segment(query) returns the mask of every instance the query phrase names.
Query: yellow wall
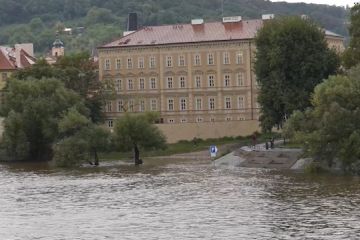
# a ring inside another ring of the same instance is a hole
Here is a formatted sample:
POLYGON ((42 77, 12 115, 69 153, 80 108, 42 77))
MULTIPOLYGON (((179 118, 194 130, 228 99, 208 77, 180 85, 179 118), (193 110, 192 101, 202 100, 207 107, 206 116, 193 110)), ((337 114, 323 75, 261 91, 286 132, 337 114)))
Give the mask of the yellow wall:
POLYGON ((242 121, 220 122, 208 122, 200 123, 164 124, 158 124, 157 127, 164 133, 167 138, 167 143, 174 143, 180 140, 191 140, 196 137, 197 138, 205 139, 212 138, 220 138, 228 136, 247 136, 252 134, 256 131, 260 131, 259 122, 256 120, 252 120, 248 121, 242 121))

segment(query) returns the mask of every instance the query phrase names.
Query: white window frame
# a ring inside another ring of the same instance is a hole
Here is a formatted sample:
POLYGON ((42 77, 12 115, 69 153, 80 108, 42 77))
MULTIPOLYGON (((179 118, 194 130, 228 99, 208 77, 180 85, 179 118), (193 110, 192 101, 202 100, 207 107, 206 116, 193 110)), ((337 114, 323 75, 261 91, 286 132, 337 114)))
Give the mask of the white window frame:
POLYGON ((224 87, 231 87, 231 78, 230 74, 224 74, 224 87))
POLYGON ((145 67, 145 62, 144 57, 139 57, 138 60, 138 68, 140 69, 144 69, 145 67))
POLYGON ((194 66, 200 66, 201 64, 201 55, 199 54, 195 54, 194 57, 194 66))
POLYGON ((208 75, 208 87, 215 87, 215 75, 211 74, 212 75, 208 75))
POLYGON ((196 99, 195 97, 195 110, 199 111, 203 110, 203 99, 201 97, 197 97, 196 99))
POLYGON ((185 55, 180 55, 178 61, 178 65, 179 67, 183 67, 187 65, 186 64, 185 55))
POLYGON ((196 75, 195 78, 195 82, 194 80, 195 84, 195 88, 201 88, 202 84, 202 77, 200 75, 196 75))
POLYGON ((139 78, 139 90, 145 90, 145 78, 139 78))
POLYGON ((169 76, 169 77, 166 78, 167 82, 166 83, 167 89, 173 89, 174 85, 174 78, 169 76))
POLYGON ((215 58, 214 53, 208 53, 207 56, 207 61, 208 65, 215 65, 215 58))
POLYGON ((105 59, 104 64, 104 70, 108 71, 111 70, 111 60, 109 59, 105 59))
POLYGON ((166 56, 166 62, 165 66, 168 67, 168 68, 173 67, 173 60, 172 56, 166 56))
POLYGON ((150 89, 156 89, 157 87, 157 79, 155 77, 151 77, 150 80, 150 89))
POLYGON ((174 111, 175 110, 174 105, 174 99, 172 98, 168 98, 167 101, 167 110, 170 111, 174 111))
POLYGON ((157 111, 157 99, 151 99, 150 102, 150 110, 153 111, 157 111))
POLYGON ((128 57, 127 60, 127 69, 132 69, 133 67, 133 59, 130 57, 128 57))
POLYGON ((214 111, 216 108, 216 101, 215 97, 209 97, 208 101, 208 105, 210 106, 208 106, 210 111, 214 111))
POLYGON ((186 88, 186 77, 184 76, 180 76, 179 79, 179 88, 183 88, 182 89, 186 88))
POLYGON ((121 68, 121 60, 122 59, 118 58, 116 60, 116 65, 115 66, 116 70, 122 69, 121 68))
POLYGON ((180 111, 186 111, 187 109, 187 99, 185 98, 180 98, 179 103, 179 107, 180 111))
POLYGON ((225 65, 229 65, 230 63, 230 53, 228 52, 224 52, 223 55, 223 64, 225 65))
POLYGON ((149 59, 150 59, 149 62, 149 68, 153 69, 154 68, 156 67, 156 60, 155 56, 150 56, 149 59))
POLYGON ((230 96, 226 96, 225 98, 224 96, 224 108, 227 110, 231 109, 231 104, 232 106, 231 101, 232 103, 232 98, 230 96))
POLYGON ((130 90, 134 90, 134 83, 133 79, 127 79, 127 89, 130 90))

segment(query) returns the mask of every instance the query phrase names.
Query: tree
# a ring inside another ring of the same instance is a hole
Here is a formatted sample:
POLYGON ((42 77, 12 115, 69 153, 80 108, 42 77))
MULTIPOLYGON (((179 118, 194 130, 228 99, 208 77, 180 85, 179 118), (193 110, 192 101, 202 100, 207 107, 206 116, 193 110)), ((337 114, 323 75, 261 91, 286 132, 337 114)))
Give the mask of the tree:
POLYGON ((45 78, 40 80, 34 79, 29 79, 24 81, 13 79, 9 82, 8 88, 5 96, 5 100, 1 110, 2 116, 5 116, 4 144, 11 158, 17 160, 50 160, 53 154, 52 145, 58 137, 58 122, 64 112, 71 108, 75 108, 81 113, 88 117, 89 112, 80 96, 73 91, 65 88, 61 81, 54 79, 45 78))
POLYGON ((86 53, 77 53, 79 54, 74 54, 60 58, 55 65, 51 66, 44 60, 40 60, 30 68, 23 69, 18 71, 14 74, 14 78, 25 80, 31 77, 38 79, 42 79, 44 77, 60 79, 64 84, 66 88, 73 90, 79 94, 85 100, 85 104, 90 110, 90 116, 93 122, 96 123, 102 122, 103 118, 102 106, 104 105, 104 99, 106 98, 104 94, 103 87, 96 74, 95 70, 95 66, 89 55, 86 53))
POLYGON ((303 110, 310 105, 310 96, 315 86, 330 75, 335 73, 339 65, 339 61, 335 52, 328 49, 323 33, 316 24, 309 20, 304 20, 299 17, 286 17, 266 22, 264 26, 258 33, 256 40, 257 49, 255 66, 255 70, 260 87, 258 100, 261 105, 261 117, 260 119, 263 130, 267 131, 271 130, 273 126, 281 127, 285 119, 295 110, 303 110))
POLYGON ((349 46, 344 53, 343 58, 343 62, 344 66, 348 69, 360 63, 360 5, 359 3, 355 3, 355 5, 351 8, 350 13, 350 19, 351 23, 349 29, 350 37, 351 37, 350 41, 349 46))
POLYGON ((164 148, 166 141, 164 135, 160 131, 153 123, 157 116, 151 114, 133 115, 126 113, 124 116, 116 121, 114 131, 116 144, 118 148, 125 147, 129 149, 133 149, 134 153, 134 157, 135 165, 141 164, 143 162, 140 158, 140 152, 139 148, 149 149, 164 148))
POLYGON ((108 130, 94 124, 87 118, 76 110, 75 108, 71 108, 58 123, 60 135, 59 141, 54 146, 54 160, 58 166, 67 167, 71 167, 79 165, 86 160, 92 165, 99 165, 98 151, 106 151, 110 145, 110 134, 108 130))
POLYGON ((322 164, 328 167, 332 167, 335 163, 339 161, 344 171, 354 173, 360 174, 360 90, 360 67, 353 69, 345 76, 333 76, 316 87, 312 100, 312 108, 303 113, 298 112, 292 116, 286 124, 286 133, 291 133, 292 138, 303 144, 306 154, 313 157, 322 164))

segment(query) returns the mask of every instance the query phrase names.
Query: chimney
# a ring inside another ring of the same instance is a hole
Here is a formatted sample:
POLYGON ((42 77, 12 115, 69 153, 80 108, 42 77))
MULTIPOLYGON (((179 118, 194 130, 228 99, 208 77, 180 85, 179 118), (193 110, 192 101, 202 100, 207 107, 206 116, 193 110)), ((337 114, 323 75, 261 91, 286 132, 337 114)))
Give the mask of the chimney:
POLYGON ((204 23, 204 20, 202 19, 192 19, 191 22, 192 25, 200 25, 204 23))
POLYGON ((127 31, 136 31, 138 29, 137 14, 138 13, 133 12, 131 13, 129 13, 128 18, 127 31))

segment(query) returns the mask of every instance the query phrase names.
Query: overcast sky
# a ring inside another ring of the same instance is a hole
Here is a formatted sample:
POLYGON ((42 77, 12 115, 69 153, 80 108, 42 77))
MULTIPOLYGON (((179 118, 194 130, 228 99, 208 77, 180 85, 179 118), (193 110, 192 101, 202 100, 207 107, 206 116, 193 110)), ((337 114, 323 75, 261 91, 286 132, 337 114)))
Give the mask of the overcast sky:
POLYGON ((302 2, 309 3, 322 4, 335 5, 340 6, 344 6, 349 5, 350 7, 354 5, 355 2, 359 2, 360 1, 350 0, 270 0, 273 2, 292 2, 302 2))

